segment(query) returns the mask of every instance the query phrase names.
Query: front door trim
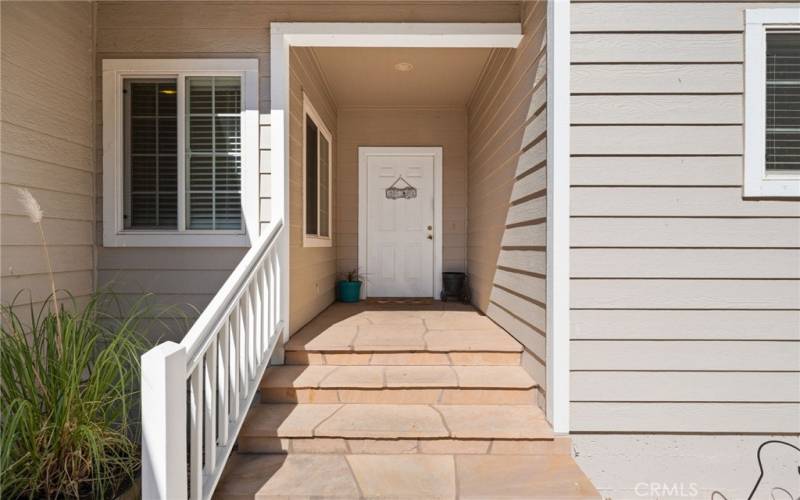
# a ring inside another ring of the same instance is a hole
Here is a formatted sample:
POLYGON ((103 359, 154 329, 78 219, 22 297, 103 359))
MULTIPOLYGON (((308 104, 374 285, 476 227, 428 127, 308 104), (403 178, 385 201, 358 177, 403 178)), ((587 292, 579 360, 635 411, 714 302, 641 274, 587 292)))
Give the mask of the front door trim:
POLYGON ((367 252, 367 233, 368 229, 367 218, 367 157, 372 156, 430 156, 434 158, 434 226, 433 233, 434 237, 433 294, 432 298, 439 298, 442 288, 442 262, 443 250, 442 205, 443 186, 442 177, 442 162, 443 154, 442 147, 359 147, 358 210, 358 267, 361 274, 367 276, 362 287, 362 299, 369 297, 369 274, 367 252))

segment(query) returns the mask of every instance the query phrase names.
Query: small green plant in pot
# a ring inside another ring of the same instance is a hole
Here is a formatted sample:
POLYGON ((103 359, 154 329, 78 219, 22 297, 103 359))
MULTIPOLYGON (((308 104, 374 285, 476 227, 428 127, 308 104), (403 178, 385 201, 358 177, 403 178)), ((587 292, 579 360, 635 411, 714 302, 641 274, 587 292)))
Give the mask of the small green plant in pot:
POLYGON ((355 303, 359 302, 361 295, 362 280, 357 268, 345 274, 345 278, 336 282, 336 296, 338 301, 348 303, 355 303))
POLYGON ((148 346, 140 333, 141 323, 148 316, 143 299, 124 313, 112 316, 105 313, 114 297, 108 292, 97 292, 87 300, 76 301, 68 293, 57 290, 42 227, 42 210, 29 192, 21 189, 21 199, 33 223, 38 226, 49 273, 51 293, 40 305, 34 306, 32 296, 27 304, 19 304, 20 292, 12 303, 0 306, 0 406, 2 410, 2 427, 0 434, 0 489, 4 498, 113 498, 134 481, 140 467, 139 425, 138 420, 139 358, 148 346))

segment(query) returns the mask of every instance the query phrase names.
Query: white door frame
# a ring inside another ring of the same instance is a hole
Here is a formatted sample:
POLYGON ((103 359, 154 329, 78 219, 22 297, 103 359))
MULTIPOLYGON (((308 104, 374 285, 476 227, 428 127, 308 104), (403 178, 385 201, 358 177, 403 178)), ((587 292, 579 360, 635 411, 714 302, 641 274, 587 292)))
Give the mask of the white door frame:
POLYGON ((429 156, 434 158, 433 173, 434 190, 433 239, 434 246, 433 265, 433 293, 432 298, 437 299, 442 291, 442 260, 443 250, 442 205, 443 187, 442 170, 443 148, 439 146, 433 147, 410 147, 389 146, 385 147, 358 147, 359 158, 358 197, 359 202, 358 217, 358 270, 366 276, 362 289, 362 298, 369 298, 369 275, 367 250, 368 214, 367 185, 368 181, 368 172, 367 157, 372 156, 429 156))
MULTIPOLYGON (((262 115, 261 124, 270 127, 269 135, 261 139, 270 138, 271 160, 267 167, 272 174, 271 220, 289 220, 289 50, 291 46, 370 47, 473 47, 516 48, 522 38, 521 23, 270 23, 270 116, 262 115)), ((547 49, 548 63, 554 63, 547 76, 548 108, 553 110, 548 116, 548 166, 548 233, 548 296, 547 400, 547 416, 556 433, 569 433, 570 322, 569 287, 569 77, 570 51, 569 2, 548 1, 548 40, 547 49)), ((280 272, 288 297, 289 239, 287 223, 280 242, 281 262, 285 262, 280 272)), ((284 317, 288 317, 288 300, 280 300, 284 317)))

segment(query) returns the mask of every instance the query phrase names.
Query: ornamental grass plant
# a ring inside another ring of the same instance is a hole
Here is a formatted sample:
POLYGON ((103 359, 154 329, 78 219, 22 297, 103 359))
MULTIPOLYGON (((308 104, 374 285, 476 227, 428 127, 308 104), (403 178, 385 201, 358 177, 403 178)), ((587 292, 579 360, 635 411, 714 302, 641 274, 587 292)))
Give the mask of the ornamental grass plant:
POLYGON ((143 332, 154 315, 147 294, 129 307, 122 307, 110 291, 99 291, 79 301, 57 288, 42 223, 43 213, 37 201, 27 190, 19 189, 19 202, 41 235, 43 256, 50 281, 50 295, 42 301, 20 291, 12 303, 0 306, 0 496, 5 499, 32 498, 112 498, 133 482, 140 468, 139 405, 140 355, 148 348, 143 332))

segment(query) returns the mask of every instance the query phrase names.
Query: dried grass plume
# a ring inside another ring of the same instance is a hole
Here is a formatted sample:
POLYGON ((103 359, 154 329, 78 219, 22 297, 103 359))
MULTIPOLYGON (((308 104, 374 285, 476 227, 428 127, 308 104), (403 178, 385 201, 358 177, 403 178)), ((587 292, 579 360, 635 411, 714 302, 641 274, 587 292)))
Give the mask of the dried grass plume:
POLYGON ((38 202, 29 190, 24 188, 15 188, 19 195, 19 200, 23 207, 26 213, 33 223, 37 224, 41 223, 43 216, 43 212, 38 202))
POLYGON ((42 244, 42 248, 49 275, 51 288, 51 302, 53 313, 55 317, 57 325, 57 331, 59 339, 57 346, 60 353, 60 341, 62 330, 55 278, 51 259, 49 253, 42 222, 43 216, 43 212, 40 205, 36 199, 28 189, 16 187, 16 189, 19 195, 19 199, 26 213, 31 220, 38 228, 42 244))

